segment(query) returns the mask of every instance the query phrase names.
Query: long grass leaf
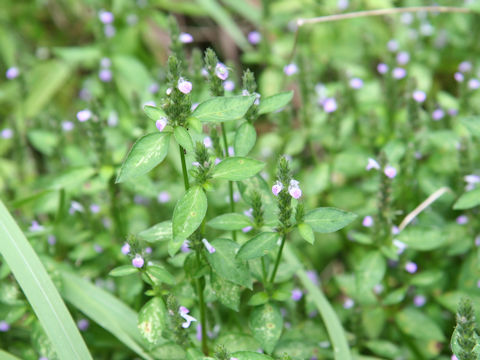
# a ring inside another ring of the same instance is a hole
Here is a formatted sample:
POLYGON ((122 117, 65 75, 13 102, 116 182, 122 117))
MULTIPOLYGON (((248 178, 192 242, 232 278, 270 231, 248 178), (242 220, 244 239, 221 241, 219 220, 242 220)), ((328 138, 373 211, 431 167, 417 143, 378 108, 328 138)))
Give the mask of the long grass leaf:
POLYGON ((352 360, 345 332, 335 312, 325 296, 320 290, 309 278, 301 263, 292 251, 287 245, 284 250, 284 255, 287 262, 299 268, 296 273, 299 279, 312 298, 320 314, 327 329, 334 351, 334 356, 335 360, 352 360))
POLYGON ((21 360, 21 359, 13 355, 12 354, 2 350, 0 350, 0 360, 21 360))
POLYGON ((0 200, 0 251, 11 270, 38 318, 51 342, 57 354, 60 359, 92 359, 90 354, 67 308, 41 262, 28 241, 2 202, 0 200))

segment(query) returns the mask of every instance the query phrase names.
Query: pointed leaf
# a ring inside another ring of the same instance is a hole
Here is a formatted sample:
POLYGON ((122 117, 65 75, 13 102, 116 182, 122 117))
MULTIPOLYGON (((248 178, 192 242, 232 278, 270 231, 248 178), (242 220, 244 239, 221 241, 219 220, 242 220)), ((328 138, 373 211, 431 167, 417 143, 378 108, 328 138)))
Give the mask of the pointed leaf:
POLYGON ((155 106, 147 105, 143 107, 145 113, 150 119, 155 121, 158 120, 163 117, 167 117, 167 116, 164 110, 155 106))
POLYGON ((154 297, 143 306, 138 315, 138 327, 142 336, 146 339, 148 343, 153 344, 158 343, 162 336, 162 332, 166 327, 166 313, 167 313, 165 305, 163 301, 160 297, 154 297))
POLYGON ((300 234, 304 240, 311 244, 314 244, 315 238, 313 230, 311 226, 305 223, 301 223, 299 224, 298 225, 298 229, 300 234))
POLYGON ((164 268, 158 265, 152 264, 151 265, 147 265, 146 271, 148 275, 149 275, 158 283, 164 283, 170 285, 175 285, 176 282, 174 277, 164 268))
POLYGON ((458 210, 463 210, 472 208, 476 206, 480 205, 480 187, 478 187, 461 195, 458 200, 454 203, 453 209, 458 210))
POLYGON ((253 176, 259 172, 264 168, 265 164, 262 162, 254 159, 243 157, 229 157, 220 162, 213 170, 212 177, 222 179, 234 181, 239 181, 253 176))
POLYGON ((134 267, 131 265, 125 265, 114 268, 109 273, 110 276, 117 277, 127 276, 138 272, 138 269, 134 267))
POLYGON ((237 130, 235 134, 234 146, 235 154, 238 156, 246 156, 251 150, 254 146, 257 138, 256 131, 253 125, 248 122, 244 122, 237 130))
POLYGON ((169 145, 170 133, 151 133, 142 137, 134 144, 123 163, 115 183, 123 182, 129 179, 137 177, 147 173, 163 161, 167 154, 169 145))
POLYGON ((261 257, 277 249, 277 243, 279 239, 278 233, 270 232, 265 232, 258 234, 251 239, 244 243, 239 250, 236 256, 239 259, 246 260, 250 260, 256 258, 261 257))
POLYGON ((199 104, 192 114, 192 116, 203 122, 207 122, 218 123, 231 120, 236 120, 242 118, 251 106, 255 100, 255 96, 250 96, 216 97, 205 101, 199 104))
POLYGON ((374 286, 380 283, 384 276, 386 269, 386 260, 379 251, 371 251, 362 258, 357 265, 355 273, 356 277, 357 295, 358 299, 364 303, 368 303, 368 301, 375 301, 375 297, 373 295, 373 290, 374 286))
POLYGON ((317 208, 308 212, 305 216, 304 222, 312 227, 313 231, 321 233, 329 233, 334 232, 344 227, 354 220, 358 216, 355 214, 338 209, 325 207, 326 208, 317 208))
POLYGON ((275 304, 268 303, 259 307, 258 307, 253 310, 249 318, 249 326, 256 340, 260 342, 262 348, 268 353, 272 353, 281 335, 283 326, 283 319, 280 310, 275 304))
POLYGON ((413 308, 406 308, 396 314, 395 319, 397 325, 401 331, 408 335, 417 339, 428 340, 433 340, 442 341, 446 339, 439 325, 421 311, 413 308))
POLYGON ((211 277, 211 283, 212 289, 215 294, 220 302, 227 307, 235 311, 239 311, 241 287, 229 281, 224 279, 212 272, 211 277))
POLYGON ((236 213, 229 213, 225 214, 215 217, 206 224, 213 228, 223 230, 240 230, 248 226, 252 225, 250 218, 245 215, 236 213))
POLYGON ((259 115, 275 111, 281 109, 289 103, 293 97, 293 90, 288 92, 283 92, 266 98, 260 101, 258 112, 259 115))
POLYGON ((429 251, 446 245, 448 239, 445 233, 441 229, 429 228, 425 226, 415 226, 413 227, 408 227, 401 232, 398 236, 398 240, 406 244, 410 248, 421 251, 429 251))
POLYGON ((176 142, 184 148, 187 152, 188 153, 193 153, 194 151, 194 147, 192 139, 189 133, 184 127, 178 126, 174 129, 174 135, 176 142))
POLYGON ((137 236, 144 241, 153 242, 161 241, 166 240, 170 240, 172 237, 172 221, 168 220, 157 224, 145 230, 140 232, 137 236))

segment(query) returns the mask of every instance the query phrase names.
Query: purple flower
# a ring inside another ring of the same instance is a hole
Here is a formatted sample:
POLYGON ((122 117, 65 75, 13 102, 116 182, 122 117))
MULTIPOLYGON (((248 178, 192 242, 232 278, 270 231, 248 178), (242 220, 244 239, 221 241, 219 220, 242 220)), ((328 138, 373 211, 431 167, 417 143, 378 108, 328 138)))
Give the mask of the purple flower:
POLYGON ((384 170, 384 173, 388 178, 393 179, 397 175, 397 171, 396 170, 393 166, 387 165, 384 170))
POLYGON ((79 111, 76 116, 79 122, 85 122, 89 120, 92 116, 92 114, 90 110, 89 109, 86 109, 79 111))
POLYGON ((397 40, 393 39, 391 39, 387 44, 387 48, 390 52, 394 52, 398 50, 399 48, 399 44, 397 40))
POLYGON ((454 79, 458 82, 463 82, 464 80, 464 75, 462 73, 458 72, 457 71, 454 75, 454 79))
POLYGON ((207 137, 204 138, 203 143, 206 148, 211 148, 213 144, 211 138, 207 136, 207 137))
POLYGON ((260 42, 262 38, 261 34, 257 31, 251 31, 247 36, 248 40, 252 45, 256 45, 260 42))
POLYGON ((407 262, 405 266, 405 270, 408 272, 412 274, 416 272, 417 272, 418 267, 416 263, 412 262, 407 262))
POLYGON ((451 109, 448 110, 448 114, 451 116, 456 116, 458 114, 458 110, 456 109, 451 108, 451 109))
POLYGON ((69 209, 69 214, 72 215, 76 213, 77 212, 84 212, 84 207, 79 202, 75 201, 71 201, 71 205, 69 209))
POLYGON ((384 286, 381 284, 376 284, 373 288, 373 292, 378 295, 382 293, 384 289, 384 286))
POLYGON ((10 330, 10 324, 3 320, 1 320, 0 323, 0 332, 6 332, 10 330))
POLYGON ((219 158, 215 158, 214 163, 216 165, 218 165, 221 161, 221 159, 219 158))
POLYGON ((457 356, 453 354, 451 357, 451 360, 460 360, 456 357, 457 356))
POLYGON ((41 231, 45 228, 37 222, 38 221, 33 220, 29 229, 32 232, 36 232, 41 231))
POLYGON ((337 110, 337 104, 335 98, 326 98, 323 103, 323 108, 325 112, 330 113, 331 113, 337 110))
POLYGON ((4 139, 9 139, 13 137, 13 130, 9 128, 6 128, 1 131, 1 137, 4 139))
POLYGON ((400 229, 396 226, 394 225, 393 227, 392 225, 391 232, 392 235, 396 235, 400 233, 400 229))
POLYGON ((182 325, 183 328, 188 328, 193 321, 197 321, 195 318, 187 314, 191 311, 189 309, 183 306, 180 306, 179 311, 180 316, 184 318, 185 320, 185 321, 182 325))
POLYGON ((190 241, 186 240, 182 243, 181 250, 181 251, 185 253, 190 252, 189 243, 189 242, 190 241))
POLYGON ((346 309, 348 309, 352 308, 355 304, 353 300, 354 299, 348 298, 346 298, 343 303, 343 307, 346 309))
POLYGON ((147 254, 151 254, 153 250, 151 247, 146 247, 145 250, 146 255, 147 254))
POLYGON ((386 74, 388 72, 389 68, 387 64, 383 63, 380 63, 377 65, 377 69, 378 73, 382 74, 386 74))
POLYGON ((157 128, 161 133, 166 126, 168 122, 167 118, 165 117, 161 117, 161 118, 157 120, 155 124, 157 128))
POLYGON ((467 61, 464 61, 460 63, 458 67, 459 71, 463 73, 471 71, 472 67, 472 66, 471 62, 467 61))
POLYGON ((421 307, 425 305, 426 301, 426 297, 422 295, 416 295, 413 300, 414 305, 417 307, 421 307))
POLYGON ((438 121, 442 119, 445 115, 444 111, 440 108, 436 108, 432 113, 432 118, 434 121, 438 121))
POLYGON ((468 85, 469 89, 474 90, 480 88, 480 80, 476 79, 477 78, 473 78, 468 81, 468 85))
POLYGON ((97 204, 91 204, 90 207, 90 211, 95 214, 99 212, 100 210, 100 206, 97 204))
POLYGON ((397 63, 400 65, 405 65, 409 62, 410 58, 410 57, 409 53, 405 51, 402 51, 398 53, 396 57, 397 63))
POLYGON ((216 64, 215 70, 215 74, 218 78, 222 80, 226 80, 228 78, 229 74, 229 72, 227 68, 224 64, 219 62, 219 63, 216 64))
POLYGON ((161 191, 157 197, 157 201, 160 203, 165 203, 169 202, 171 198, 170 194, 166 191, 161 191))
POLYGON ((94 251, 97 253, 102 253, 103 251, 103 247, 97 244, 94 244, 94 251))
POLYGON ((225 91, 229 91, 230 92, 234 90, 235 88, 235 84, 234 82, 230 80, 226 80, 225 82, 224 80, 223 86, 225 90, 225 91))
POLYGON ((62 128, 64 132, 69 132, 73 130, 74 128, 74 123, 70 121, 65 121, 63 122, 62 123, 62 128))
POLYGON ((56 237, 53 235, 48 235, 47 240, 48 244, 52 246, 55 245, 56 241, 56 237))
POLYGON ((102 58, 100 62, 100 66, 103 68, 109 68, 111 65, 111 60, 109 58, 105 57, 103 58, 102 58))
POLYGON ((297 73, 298 72, 298 68, 296 64, 295 63, 291 63, 287 65, 286 65, 283 70, 284 72, 287 76, 291 76, 297 73))
POLYGON ((480 235, 477 235, 475 239, 475 244, 477 247, 480 246, 480 235))
POLYGON ((99 72, 99 79, 103 82, 110 82, 112 79, 112 73, 110 69, 101 69, 99 72))
POLYGON ((200 323, 198 325, 197 323, 196 330, 196 337, 198 341, 201 341, 202 339, 202 327, 200 323))
POLYGON ((397 249, 397 254, 400 254, 404 252, 404 251, 407 247, 407 245, 401 241, 400 241, 396 239, 394 241, 393 239, 393 244, 397 249))
POLYGON ((349 84, 352 89, 361 89, 363 86, 363 80, 359 78, 355 77, 351 79, 350 80, 349 84))
POLYGON ((291 291, 291 299, 294 301, 298 301, 303 297, 303 293, 300 289, 296 288, 291 291))
POLYGON ((81 319, 77 321, 77 327, 78 327, 80 331, 86 331, 89 327, 89 321, 86 319, 81 319))
POLYGON ((156 94, 159 90, 159 85, 157 83, 153 83, 149 85, 148 91, 152 94, 156 94))
POLYGON ((374 159, 372 158, 368 158, 368 162, 366 166, 366 170, 369 171, 372 169, 380 170, 380 166, 378 162, 374 159))
POLYGON ((349 5, 349 0, 338 0, 337 3, 337 8, 342 11, 347 9, 349 5))
POLYGON ((132 265, 137 268, 142 268, 144 264, 144 260, 142 256, 140 254, 136 254, 134 258, 132 260, 132 265))
POLYGON ((473 184, 480 183, 480 177, 479 175, 471 174, 470 175, 466 175, 463 180, 469 184, 473 184))
POLYGON ((203 238, 205 239, 202 239, 202 242, 209 253, 212 254, 216 252, 216 249, 209 243, 207 239, 203 238))
POLYGON ((302 195, 302 191, 299 186, 299 182, 293 179, 290 182, 288 190, 289 194, 295 199, 299 199, 302 195))
POLYGON ((106 24, 104 28, 104 33, 106 37, 110 38, 114 36, 116 32, 116 30, 114 26, 110 24, 106 24))
POLYGON ((242 232, 246 233, 250 232, 253 228, 252 226, 247 226, 243 228, 242 227, 242 232))
POLYGON ((392 76, 396 79, 401 79, 405 77, 407 73, 405 69, 403 68, 397 67, 392 70, 392 76))
POLYGON ((401 22, 406 25, 407 25, 411 24, 414 19, 412 13, 403 13, 401 16, 401 22))
POLYGON ((365 216, 362 222, 362 225, 365 227, 372 227, 374 223, 374 220, 372 216, 365 216))
POLYGON ((194 40, 193 36, 191 34, 183 32, 182 31, 179 35, 179 40, 180 42, 185 44, 190 43, 192 43, 194 40))
POLYGON ((192 83, 182 78, 180 78, 177 85, 179 91, 183 93, 184 94, 188 94, 191 92, 192 88, 192 83))
POLYGON ((283 189, 283 185, 280 181, 276 181, 276 182, 272 187, 272 194, 273 192, 274 196, 278 196, 278 195, 281 191, 283 189))
POLYGON ((234 156, 234 150, 233 146, 229 146, 228 149, 228 155, 230 156, 234 156))
POLYGON ((104 24, 110 24, 114 21, 114 17, 113 13, 104 10, 100 10, 98 14, 99 20, 104 24))
POLYGON ((11 67, 7 69, 6 74, 6 78, 10 80, 14 79, 19 76, 20 72, 18 68, 16 67, 11 67))
POLYGON ((426 93, 423 91, 419 90, 415 90, 412 94, 412 98, 417 102, 419 103, 423 103, 426 99, 426 93))
POLYGON ((469 220, 468 218, 469 217, 465 215, 461 215, 456 218, 456 220, 457 224, 462 225, 467 224, 469 220))

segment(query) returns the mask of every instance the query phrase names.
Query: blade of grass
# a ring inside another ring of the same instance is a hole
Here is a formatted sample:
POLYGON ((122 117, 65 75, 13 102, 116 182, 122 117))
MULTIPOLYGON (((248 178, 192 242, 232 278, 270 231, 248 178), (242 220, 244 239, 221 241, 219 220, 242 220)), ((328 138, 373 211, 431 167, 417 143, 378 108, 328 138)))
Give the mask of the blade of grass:
POLYGON ((223 4, 224 3, 234 11, 248 20, 253 24, 260 27, 261 19, 261 9, 252 5, 246 1, 242 2, 238 2, 237 0, 223 0, 223 4))
POLYGON ((24 235, 2 202, 0 200, 0 251, 37 316, 60 359, 92 359, 90 354, 67 308, 37 255, 24 235))
POLYGON ((324 294, 320 290, 309 278, 301 263, 287 244, 284 250, 284 256, 287 262, 299 268, 296 273, 296 274, 303 285, 312 298, 320 314, 327 329, 334 351, 334 360, 352 360, 352 358, 344 330, 339 319, 324 294))
POLYGON ((144 359, 154 360, 144 349, 144 344, 143 339, 137 327, 137 313, 111 294, 104 290, 95 286, 89 282, 61 267, 61 271, 63 281, 62 294, 66 300, 106 330, 111 333, 132 350, 144 359))
POLYGON ((1 350, 0 351, 0 359, 3 360, 21 360, 21 359, 5 351, 1 350))

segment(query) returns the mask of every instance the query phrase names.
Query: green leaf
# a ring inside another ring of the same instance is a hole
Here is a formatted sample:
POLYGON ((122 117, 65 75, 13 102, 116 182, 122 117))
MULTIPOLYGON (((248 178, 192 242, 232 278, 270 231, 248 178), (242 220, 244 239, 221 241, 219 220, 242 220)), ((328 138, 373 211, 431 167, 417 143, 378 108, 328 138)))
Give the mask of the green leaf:
POLYGON ((52 190, 69 189, 73 189, 83 185, 83 184, 95 174, 95 170, 90 167, 81 167, 69 169, 62 173, 46 177, 40 182, 38 187, 44 189, 52 190))
POLYGON ((315 238, 313 230, 311 226, 305 223, 301 223, 299 224, 298 225, 298 229, 301 236, 304 240, 311 244, 314 244, 315 238))
POLYGON ((228 239, 217 239, 211 242, 216 251, 213 253, 207 253, 207 260, 215 271, 217 275, 238 285, 241 285, 246 287, 252 289, 252 280, 250 276, 250 273, 245 263, 235 257, 239 245, 235 242, 228 239))
POLYGON ((478 187, 461 195, 458 200, 454 203, 453 209, 458 210, 463 210, 472 208, 476 206, 480 205, 480 187, 478 187))
POLYGON ((167 116, 164 110, 160 108, 153 106, 149 105, 145 105, 143 109, 146 115, 152 120, 156 121, 163 117, 167 117, 167 116))
POLYGON ((169 240, 172 238, 172 221, 168 220, 157 224, 147 229, 140 232, 137 236, 142 240, 150 242, 156 242, 160 241, 169 240))
POLYGON ((250 96, 214 97, 199 104, 192 114, 192 116, 203 122, 209 122, 218 123, 231 120, 236 120, 242 118, 251 106, 255 100, 255 96, 250 96))
POLYGON ((99 325, 119 339, 121 343, 128 347, 144 359, 154 360, 142 347, 144 341, 137 327, 137 315, 134 311, 119 300, 110 293, 94 285, 65 269, 59 266, 59 268, 62 278, 62 294, 65 299, 75 307, 99 325))
POLYGON ((234 181, 238 181, 246 179, 253 176, 259 172, 264 168, 265 164, 262 162, 254 159, 243 157, 228 157, 215 166, 213 170, 212 177, 222 179, 234 181))
POLYGON ((37 130, 32 130, 28 131, 27 136, 33 147, 40 152, 48 156, 52 155, 55 149, 58 144, 59 139, 55 133, 45 130, 39 129, 35 129, 37 130))
POLYGON ((151 265, 147 265, 146 271, 148 275, 149 275, 158 283, 156 284, 164 283, 170 285, 175 285, 176 282, 174 277, 164 268, 158 265, 153 264, 151 265))
POLYGON ((278 233, 270 232, 264 232, 259 234, 258 234, 251 239, 244 243, 240 248, 236 256, 238 259, 245 260, 250 260, 256 258, 261 257, 268 254, 277 249, 277 243, 279 239, 278 233))
POLYGON ((406 295, 407 289, 407 287, 402 287, 400 288, 392 291, 385 296, 382 302, 383 305, 388 305, 386 306, 398 304, 403 301, 406 295))
POLYGON ((373 287, 381 282, 385 274, 386 268, 386 260, 380 252, 376 251, 371 251, 363 257, 358 264, 355 272, 356 276, 357 296, 362 303, 367 303, 372 300, 375 302, 375 298, 373 294, 373 287))
POLYGON ((0 359, 5 360, 21 360, 21 359, 15 356, 0 349, 0 359))
POLYGON ((111 270, 109 273, 110 276, 117 277, 127 276, 138 272, 138 269, 134 267, 131 265, 122 265, 111 270))
POLYGON ((280 109, 287 105, 293 97, 293 91, 289 91, 287 92, 283 92, 260 100, 260 104, 258 110, 259 115, 272 112, 280 109))
POLYGON ((238 312, 239 310, 240 301, 241 287, 229 281, 224 279, 212 272, 211 277, 211 283, 212 289, 218 299, 222 304, 231 309, 238 312))
POLYGON ((273 351, 281 335, 283 326, 283 319, 280 310, 275 304, 268 303, 254 309, 250 315, 249 320, 249 326, 256 340, 260 342, 261 346, 267 353, 271 354, 273 351))
POLYGON ((325 208, 317 208, 308 212, 307 213, 304 218, 304 222, 312 227, 313 231, 321 233, 329 233, 334 232, 344 227, 353 221, 358 215, 335 208, 323 207, 325 208))
POLYGON ((476 116, 469 116, 461 119, 461 123, 466 127, 471 134, 471 135, 475 137, 480 138, 480 117, 476 116))
POLYGON ((244 122, 237 130, 235 134, 234 145, 235 154, 238 156, 246 156, 251 151, 255 144, 257 136, 256 131, 253 125, 248 122, 244 122))
POLYGON ((42 109, 46 105, 53 99, 55 95, 69 79, 71 72, 71 68, 62 61, 56 60, 50 60, 48 61, 38 62, 34 68, 28 72, 29 76, 27 80, 28 88, 28 95, 22 106, 25 112, 25 118, 34 118, 42 109))
POLYGON ((174 130, 174 135, 176 142, 184 148, 187 152, 188 153, 193 153, 194 151, 194 147, 192 139, 189 133, 185 128, 181 126, 177 126, 174 130))
POLYGON ((250 218, 242 214, 234 213, 228 213, 215 217, 206 224, 213 228, 223 230, 240 230, 248 226, 252 225, 250 218))
POLYGON ((273 360, 273 358, 264 354, 258 353, 259 352, 245 351, 240 351, 232 353, 232 357, 236 358, 239 360, 273 360))
POLYGON ((37 255, 28 241, 2 202, 0 202, 0 253, 12 272, 38 318, 51 342, 55 351, 60 358, 79 359, 92 359, 90 354, 67 308, 37 255))
POLYGON ((132 56, 123 54, 120 54, 112 56, 112 70, 115 75, 113 80, 123 98, 129 102, 138 102, 138 99, 145 99, 146 96, 151 96, 148 92, 148 86, 152 83, 152 79, 145 65, 138 59, 132 56))
POLYGON ((170 135, 169 133, 161 133, 150 133, 138 139, 131 149, 123 163, 115 183, 123 182, 129 179, 137 177, 147 173, 163 161, 167 154, 169 145, 170 135))
POLYGON ((258 292, 251 297, 248 302, 248 305, 253 306, 263 305, 269 301, 269 295, 265 292, 258 292))
POLYGON ((160 297, 154 297, 143 306, 140 311, 138 315, 138 328, 143 337, 151 344, 157 344, 161 338, 163 329, 165 329, 167 325, 166 315, 167 311, 165 305, 163 301, 160 297))
POLYGON ((207 198, 203 190, 200 186, 192 186, 177 203, 174 210, 172 222, 173 239, 172 240, 169 247, 169 253, 172 256, 179 250, 184 240, 188 238, 200 225, 205 216, 207 209, 207 198))
POLYGON ((424 227, 416 226, 405 228, 398 236, 398 240, 406 244, 410 248, 415 250, 424 251, 429 251, 440 247, 446 244, 447 240, 446 234, 439 229, 435 229, 424 227))
POLYGON ((419 310, 412 308, 407 308, 395 314, 395 320, 397 325, 403 333, 417 339, 426 340, 431 340, 444 341, 445 337, 440 328, 432 319, 419 310))

